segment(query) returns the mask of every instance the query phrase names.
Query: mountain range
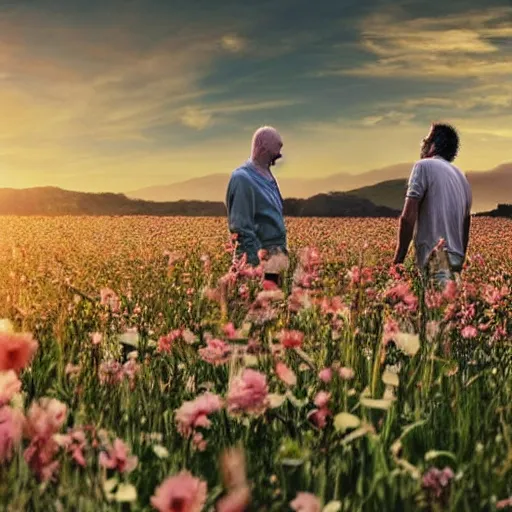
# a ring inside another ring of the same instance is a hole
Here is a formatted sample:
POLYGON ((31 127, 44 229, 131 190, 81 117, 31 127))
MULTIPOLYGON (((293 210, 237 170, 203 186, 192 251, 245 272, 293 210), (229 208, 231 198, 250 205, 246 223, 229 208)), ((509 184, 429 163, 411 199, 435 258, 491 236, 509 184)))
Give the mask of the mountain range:
MULTIPOLYGON (((159 202, 128 198, 125 194, 103 193, 90 193, 64 190, 57 187, 37 187, 26 189, 0 189, 0 215, 75 216, 131 216, 135 215, 150 216, 226 216, 226 207, 222 201, 189 201, 159 202)), ((284 212, 286 216, 316 217, 398 217, 400 210, 382 206, 378 206, 368 199, 359 197, 356 193, 338 193, 320 194, 304 199, 293 199, 288 198, 284 200, 284 212)))
MULTIPOLYGON (((317 194, 333 192, 346 192, 370 199, 374 204, 400 209, 403 205, 406 183, 414 163, 401 163, 358 174, 338 173, 326 177, 303 179, 297 178, 277 177, 283 197, 288 198, 307 198, 317 194)), ((197 200, 202 201, 224 201, 230 174, 214 174, 166 185, 147 187, 125 193, 128 197, 153 201, 197 200)), ((489 170, 471 171, 465 172, 473 189, 473 211, 477 212, 492 209, 499 203, 512 203, 512 162, 508 162, 489 170)))

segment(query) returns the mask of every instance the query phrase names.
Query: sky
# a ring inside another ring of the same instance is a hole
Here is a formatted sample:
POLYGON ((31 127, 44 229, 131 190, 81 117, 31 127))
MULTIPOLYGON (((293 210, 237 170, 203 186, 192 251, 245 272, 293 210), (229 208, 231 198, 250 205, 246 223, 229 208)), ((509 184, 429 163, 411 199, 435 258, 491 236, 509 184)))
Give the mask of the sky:
POLYGON ((0 5, 0 187, 57 186, 71 190, 120 192, 212 174, 229 173, 249 156, 252 133, 261 125, 274 125, 284 138, 283 160, 276 172, 285 177, 313 178, 341 172, 358 173, 419 158, 419 144, 433 120, 453 123, 461 135, 461 152, 455 163, 465 171, 490 169, 512 158, 512 7, 510 0, 314 0, 261 0, 254 2, 235 0, 4 0, 0 5))

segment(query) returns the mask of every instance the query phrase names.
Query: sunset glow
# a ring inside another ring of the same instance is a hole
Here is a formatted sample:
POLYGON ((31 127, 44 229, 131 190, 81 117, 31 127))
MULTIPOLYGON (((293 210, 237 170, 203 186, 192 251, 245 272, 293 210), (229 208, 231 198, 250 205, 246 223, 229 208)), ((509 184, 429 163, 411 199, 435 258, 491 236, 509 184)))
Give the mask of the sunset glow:
POLYGON ((308 178, 342 172, 357 173, 418 159, 421 138, 427 133, 432 119, 453 123, 461 132, 462 148, 456 163, 465 171, 488 170, 512 159, 512 9, 508 0, 453 2, 385 1, 305 3, 288 0, 250 4, 229 1, 207 2, 108 1, 68 2, 53 0, 39 3, 13 2, 0 10, 0 187, 57 186, 71 190, 124 192, 143 187, 171 183, 209 174, 228 173, 249 155, 251 134, 260 124, 272 124, 281 131, 284 141, 281 177, 308 178))

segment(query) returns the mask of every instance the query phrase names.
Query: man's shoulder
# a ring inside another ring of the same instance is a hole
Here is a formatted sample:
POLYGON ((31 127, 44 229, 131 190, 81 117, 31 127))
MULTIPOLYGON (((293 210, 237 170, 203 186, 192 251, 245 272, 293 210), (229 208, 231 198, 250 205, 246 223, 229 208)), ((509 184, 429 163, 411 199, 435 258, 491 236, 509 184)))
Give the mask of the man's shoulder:
POLYGON ((245 163, 239 166, 232 171, 230 175, 230 182, 247 182, 250 178, 250 173, 248 165, 245 163))
POLYGON ((445 171, 448 170, 454 171, 463 175, 464 175, 460 169, 452 163, 442 158, 436 157, 428 157, 419 159, 414 162, 412 170, 417 172, 418 171, 424 171, 431 175, 431 174, 436 175, 440 174, 442 176, 445 171))
POLYGON ((434 158, 425 157, 427 158, 421 158, 417 160, 413 163, 413 169, 425 169, 431 166, 433 162, 434 158))

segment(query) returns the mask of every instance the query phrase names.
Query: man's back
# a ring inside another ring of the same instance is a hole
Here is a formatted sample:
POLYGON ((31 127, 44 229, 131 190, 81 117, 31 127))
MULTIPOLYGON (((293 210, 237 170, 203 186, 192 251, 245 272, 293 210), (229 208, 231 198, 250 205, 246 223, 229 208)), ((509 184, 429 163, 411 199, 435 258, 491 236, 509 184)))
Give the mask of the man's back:
POLYGON ((441 238, 445 239, 445 246, 448 252, 463 258, 465 257, 465 238, 464 231, 465 219, 470 214, 472 202, 472 195, 470 186, 465 176, 456 166, 444 159, 439 157, 420 159, 414 166, 409 183, 407 196, 420 199, 420 203, 415 236, 415 245, 418 266, 422 267, 426 264, 429 255, 441 238))

